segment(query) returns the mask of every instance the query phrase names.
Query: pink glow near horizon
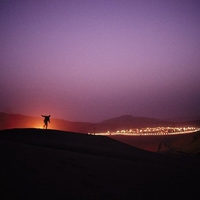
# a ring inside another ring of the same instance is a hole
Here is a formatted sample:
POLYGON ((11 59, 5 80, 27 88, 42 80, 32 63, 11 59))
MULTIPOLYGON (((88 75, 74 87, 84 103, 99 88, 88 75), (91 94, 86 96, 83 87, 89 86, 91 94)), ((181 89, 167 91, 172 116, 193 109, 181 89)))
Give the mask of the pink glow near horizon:
POLYGON ((112 117, 128 114, 147 117, 164 118, 200 115, 200 93, 199 89, 200 81, 199 77, 200 71, 200 2, 195 0, 159 1, 154 0, 100 1, 80 1, 76 0, 60 1, 49 0, 39 1, 1 1, 0 6, 0 37, 1 41, 0 50, 1 71, 0 84, 0 94, 1 98, 0 111, 17 113, 38 116, 42 114, 50 114, 55 117, 76 121, 92 121, 97 122, 112 117))

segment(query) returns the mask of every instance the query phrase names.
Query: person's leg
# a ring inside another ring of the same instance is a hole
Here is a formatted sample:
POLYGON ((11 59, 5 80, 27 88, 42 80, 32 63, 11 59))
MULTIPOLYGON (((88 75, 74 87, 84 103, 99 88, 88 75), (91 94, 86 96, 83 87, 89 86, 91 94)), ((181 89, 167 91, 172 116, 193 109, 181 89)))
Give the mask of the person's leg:
POLYGON ((44 121, 44 128, 47 129, 47 123, 48 122, 44 121))

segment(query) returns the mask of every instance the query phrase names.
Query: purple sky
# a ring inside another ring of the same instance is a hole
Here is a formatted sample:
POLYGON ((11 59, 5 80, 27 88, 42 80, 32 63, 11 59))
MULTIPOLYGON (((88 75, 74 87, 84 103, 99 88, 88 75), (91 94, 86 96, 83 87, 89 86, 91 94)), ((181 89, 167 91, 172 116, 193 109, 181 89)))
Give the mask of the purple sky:
POLYGON ((50 114, 54 117, 75 121, 84 121, 99 122, 105 119, 127 114, 138 116, 161 118, 182 117, 200 115, 200 0, 126 0, 58 0, 2 0, 0 4, 0 105, 0 111, 4 112, 24 114, 34 116, 40 116, 40 114, 50 114))

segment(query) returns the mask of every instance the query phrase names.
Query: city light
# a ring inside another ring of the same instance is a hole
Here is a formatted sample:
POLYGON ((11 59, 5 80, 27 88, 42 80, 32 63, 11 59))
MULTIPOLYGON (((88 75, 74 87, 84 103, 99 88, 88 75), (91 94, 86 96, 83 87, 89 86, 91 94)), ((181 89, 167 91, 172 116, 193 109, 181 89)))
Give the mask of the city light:
POLYGON ((158 127, 150 128, 152 127, 147 127, 145 128, 138 128, 123 130, 118 130, 114 132, 110 131, 99 133, 89 133, 87 134, 94 135, 119 135, 136 136, 148 136, 165 135, 183 134, 186 134, 196 132, 200 130, 200 128, 194 127, 158 127))

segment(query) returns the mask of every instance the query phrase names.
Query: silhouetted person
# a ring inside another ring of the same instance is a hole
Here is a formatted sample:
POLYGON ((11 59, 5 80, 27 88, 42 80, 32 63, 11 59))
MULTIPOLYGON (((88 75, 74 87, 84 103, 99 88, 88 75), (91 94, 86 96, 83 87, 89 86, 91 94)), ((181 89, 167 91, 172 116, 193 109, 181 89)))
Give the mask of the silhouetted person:
POLYGON ((50 115, 48 116, 41 115, 43 118, 44 116, 44 126, 43 127, 47 129, 48 125, 48 121, 50 124, 50 115))

